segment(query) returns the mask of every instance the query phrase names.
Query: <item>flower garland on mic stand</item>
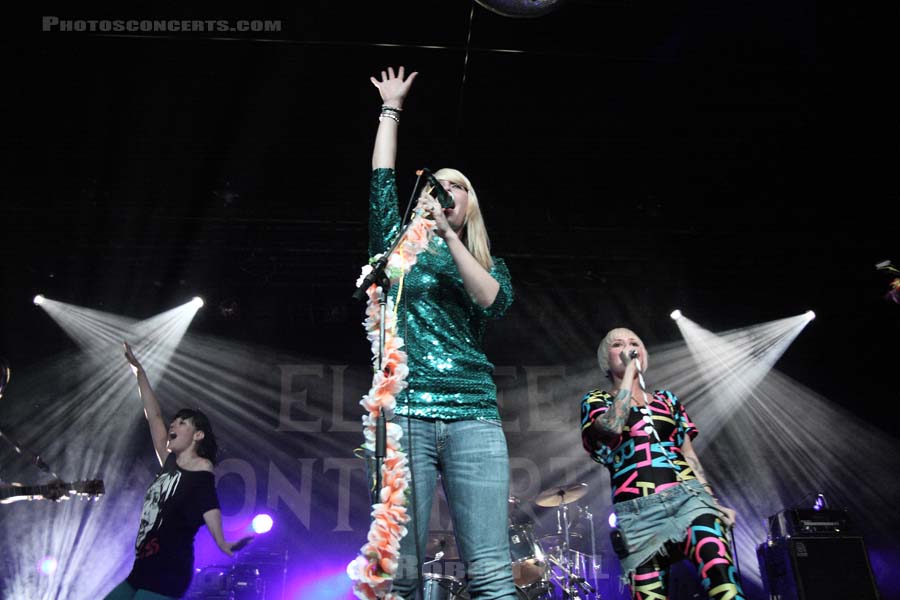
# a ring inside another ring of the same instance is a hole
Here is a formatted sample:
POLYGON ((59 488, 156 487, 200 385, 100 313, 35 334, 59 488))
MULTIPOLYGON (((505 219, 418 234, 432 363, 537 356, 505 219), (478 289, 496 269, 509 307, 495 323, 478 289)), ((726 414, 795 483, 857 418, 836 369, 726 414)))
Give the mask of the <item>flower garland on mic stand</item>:
MULTIPOLYGON (((347 567, 348 576, 354 581, 353 591, 357 598, 365 600, 401 600, 400 596, 391 592, 392 582, 399 565, 399 548, 401 539, 408 533, 405 525, 409 520, 406 496, 410 475, 407 457, 400 444, 402 427, 394 423, 387 422, 386 451, 382 469, 383 483, 371 513, 372 519, 366 544, 360 548, 360 553, 347 567)), ((397 395, 407 386, 406 379, 408 372, 406 353, 401 350, 405 342, 396 333, 397 320, 396 311, 403 289, 403 278, 417 261, 418 254, 427 248, 433 235, 434 221, 416 213, 404 237, 389 259, 384 272, 392 283, 401 282, 397 300, 388 299, 384 329, 382 368, 374 372, 372 387, 359 403, 368 411, 362 417, 364 440, 363 449, 375 451, 376 423, 383 410, 388 421, 393 417, 397 395)), ((382 346, 381 333, 382 328, 380 302, 382 288, 373 283, 366 291, 368 299, 364 324, 373 354, 373 362, 377 365, 382 346)), ((371 264, 363 267, 357 286, 361 285, 372 269, 371 264)), ((372 258, 370 263, 377 262, 381 255, 372 258)))

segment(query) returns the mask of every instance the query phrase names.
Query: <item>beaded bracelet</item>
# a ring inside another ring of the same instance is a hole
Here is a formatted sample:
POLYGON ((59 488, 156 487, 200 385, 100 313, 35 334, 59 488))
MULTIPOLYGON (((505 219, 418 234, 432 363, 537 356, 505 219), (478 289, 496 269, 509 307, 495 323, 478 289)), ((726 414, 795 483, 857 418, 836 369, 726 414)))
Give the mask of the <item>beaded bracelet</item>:
POLYGON ((397 123, 399 124, 399 119, 398 115, 395 114, 390 112, 382 112, 379 117, 379 122, 384 120, 386 118, 392 119, 393 120, 397 123))
POLYGON ((391 106, 384 103, 381 107, 382 112, 386 111, 395 112, 397 113, 402 112, 402 108, 396 107, 391 106))

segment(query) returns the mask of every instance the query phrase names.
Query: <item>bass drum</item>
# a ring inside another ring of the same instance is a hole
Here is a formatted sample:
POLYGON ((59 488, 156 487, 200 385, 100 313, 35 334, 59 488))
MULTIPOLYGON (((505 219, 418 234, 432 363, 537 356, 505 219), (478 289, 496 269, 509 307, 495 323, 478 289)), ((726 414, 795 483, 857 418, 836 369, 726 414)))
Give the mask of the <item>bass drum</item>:
POLYGON ((513 525, 508 528, 510 554, 514 581, 517 587, 526 588, 546 580, 548 572, 548 565, 541 547, 535 539, 530 525, 513 525))

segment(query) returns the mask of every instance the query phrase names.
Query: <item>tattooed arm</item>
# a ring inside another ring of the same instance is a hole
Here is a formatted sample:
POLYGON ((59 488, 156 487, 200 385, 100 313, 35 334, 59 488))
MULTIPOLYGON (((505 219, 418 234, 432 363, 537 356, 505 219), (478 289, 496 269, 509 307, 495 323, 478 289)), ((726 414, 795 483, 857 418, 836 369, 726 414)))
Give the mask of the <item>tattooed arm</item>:
POLYGON ((607 411, 593 421, 592 430, 593 437, 597 441, 608 445, 612 442, 615 442, 622 432, 630 410, 630 404, 631 394, 629 389, 622 389, 614 397, 611 405, 607 411))
POLYGON ((637 367, 623 350, 621 357, 622 363, 626 367, 621 379, 613 375, 613 381, 618 384, 618 390, 613 397, 612 404, 607 411, 595 419, 591 427, 591 434, 595 442, 613 446, 617 445, 631 410, 631 395, 637 375, 637 367))
POLYGON ((621 360, 626 367, 618 386, 618 392, 615 393, 612 404, 604 414, 594 420, 592 428, 595 439, 604 444, 615 443, 621 434, 630 411, 632 391, 637 373, 635 363, 622 351, 621 360))

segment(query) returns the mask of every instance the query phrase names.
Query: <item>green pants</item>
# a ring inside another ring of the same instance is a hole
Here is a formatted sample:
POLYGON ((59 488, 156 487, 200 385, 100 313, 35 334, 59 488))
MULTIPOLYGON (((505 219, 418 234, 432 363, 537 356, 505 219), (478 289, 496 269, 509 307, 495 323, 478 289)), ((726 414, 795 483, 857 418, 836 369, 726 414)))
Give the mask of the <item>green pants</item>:
POLYGON ((136 589, 130 585, 127 581, 123 581, 110 592, 103 600, 178 600, 177 598, 160 594, 146 590, 140 589, 136 589))

